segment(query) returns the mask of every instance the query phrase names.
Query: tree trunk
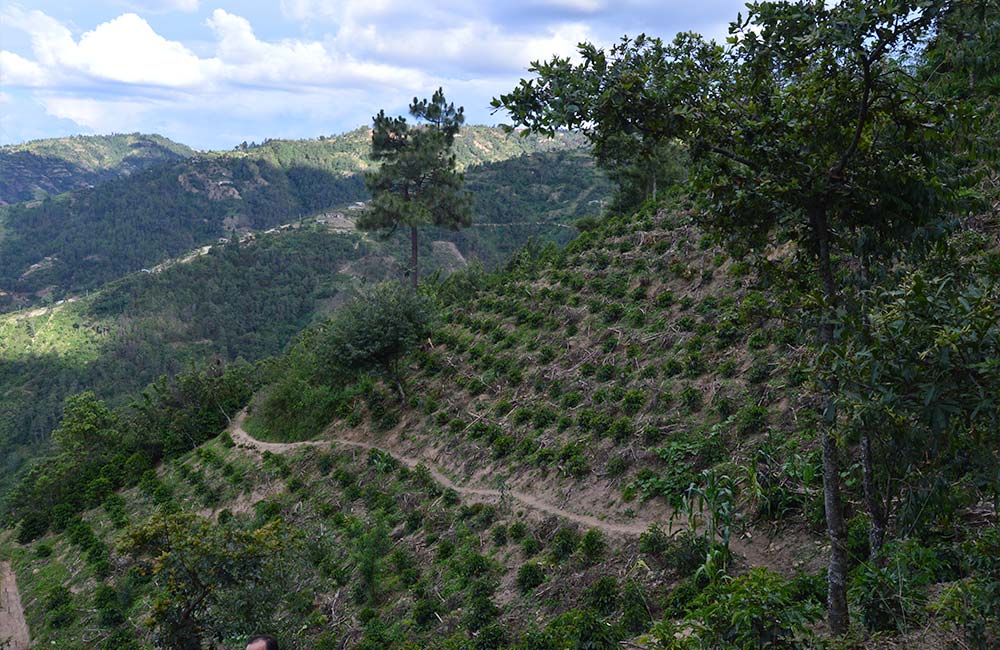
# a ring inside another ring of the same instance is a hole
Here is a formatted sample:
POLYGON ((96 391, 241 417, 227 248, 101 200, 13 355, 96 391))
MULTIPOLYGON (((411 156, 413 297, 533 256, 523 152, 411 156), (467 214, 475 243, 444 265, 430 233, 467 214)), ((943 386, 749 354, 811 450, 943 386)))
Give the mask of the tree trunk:
POLYGON ((863 435, 861 441, 861 453, 865 504, 870 518, 869 537, 869 558, 873 563, 878 560, 884 541, 886 533, 886 516, 875 483, 871 435, 866 431, 863 435))
POLYGON ((415 225, 411 225, 411 231, 410 235, 411 243, 411 278, 412 286, 415 291, 418 287, 418 239, 417 228, 415 225))
MULTIPOLYGON (((831 549, 828 573, 828 623, 833 634, 840 635, 846 633, 849 625, 849 616, 846 592, 847 554, 847 529, 844 517, 841 493, 839 453, 835 436, 836 416, 834 397, 838 389, 837 379, 832 377, 825 387, 826 391, 821 436, 825 514, 831 549)), ((834 341, 834 317, 839 297, 830 259, 830 233, 824 208, 814 208, 810 216, 811 223, 817 246, 817 268, 827 302, 827 312, 819 330, 820 342, 827 346, 834 341)))
MULTIPOLYGON (((839 456, 832 423, 826 422, 823 427, 821 435, 824 497, 828 534, 831 546, 828 574, 828 623, 833 634, 840 635, 846 633, 849 625, 849 616, 846 591, 847 555, 847 533, 844 519, 840 489, 839 464, 839 456)), ((832 396, 828 396, 828 408, 832 408, 832 396)))

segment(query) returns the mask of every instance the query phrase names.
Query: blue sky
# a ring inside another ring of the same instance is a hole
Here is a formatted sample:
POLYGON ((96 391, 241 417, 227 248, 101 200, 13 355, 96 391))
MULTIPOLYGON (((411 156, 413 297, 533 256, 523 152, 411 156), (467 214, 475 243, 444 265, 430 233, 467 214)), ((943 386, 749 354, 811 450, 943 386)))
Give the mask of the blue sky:
POLYGON ((398 0, 116 0, 5 2, 0 3, 0 144, 80 133, 157 132, 200 149, 228 149, 243 141, 260 141, 268 137, 302 138, 336 134, 369 122, 378 109, 402 115, 413 96, 428 96, 441 85, 448 99, 465 106, 468 123, 489 124, 503 121, 503 115, 490 115, 489 98, 512 89, 532 60, 571 55, 580 40, 608 46, 622 35, 644 33, 667 37, 686 29, 720 39, 743 3, 737 0, 488 0, 449 0, 417 2, 398 0))

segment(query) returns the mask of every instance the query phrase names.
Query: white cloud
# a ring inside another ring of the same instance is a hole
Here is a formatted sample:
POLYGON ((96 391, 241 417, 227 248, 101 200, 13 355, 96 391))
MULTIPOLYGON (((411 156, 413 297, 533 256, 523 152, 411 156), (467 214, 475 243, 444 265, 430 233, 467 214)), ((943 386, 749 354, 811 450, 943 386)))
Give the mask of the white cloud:
POLYGON ((198 147, 220 142, 333 133, 366 122, 377 109, 403 113, 410 99, 443 86, 449 98, 466 107, 470 121, 490 121, 489 98, 514 86, 532 60, 575 55, 580 40, 608 44, 624 32, 657 31, 664 21, 688 21, 691 16, 741 0, 705 0, 696 4, 672 0, 504 0, 486 3, 452 0, 418 3, 407 0, 280 0, 280 11, 288 20, 265 25, 258 16, 272 16, 255 3, 228 3, 248 13, 216 8, 209 16, 170 16, 171 29, 190 28, 181 41, 163 36, 155 16, 167 12, 193 12, 199 10, 199 0, 110 0, 134 11, 80 30, 39 11, 28 11, 0 0, 3 36, 19 30, 28 36, 23 47, 19 38, 5 39, 0 56, 0 84, 12 97, 2 113, 48 118, 51 129, 66 129, 65 119, 92 130, 156 130, 190 138, 198 147), (282 37, 270 36, 291 27, 282 37))
POLYGON ((215 31, 218 41, 216 58, 211 61, 213 71, 218 77, 248 84, 269 84, 284 87, 291 85, 338 85, 362 87, 370 85, 389 85, 407 88, 420 87, 424 82, 424 75, 418 71, 401 66, 394 66, 359 60, 350 55, 330 50, 323 43, 289 39, 276 42, 263 42, 256 37, 249 22, 244 18, 216 8, 207 24, 215 31))
POLYGON ((17 85, 38 85, 44 79, 53 84, 59 78, 80 84, 80 73, 98 79, 128 84, 147 84, 165 86, 184 86, 203 81, 202 62, 182 44, 168 40, 157 34, 147 22, 136 14, 124 14, 83 34, 77 43, 67 27, 39 11, 25 12, 13 9, 3 16, 10 25, 28 33, 36 61, 29 61, 15 54, 5 58, 4 64, 10 66, 17 85))
POLYGON ((166 86, 189 86, 205 80, 201 60, 180 43, 169 41, 156 33, 146 21, 135 14, 124 14, 82 35, 74 53, 74 59, 60 62, 69 67, 75 65, 97 77, 124 83, 147 84, 166 86))
POLYGON ((33 52, 40 64, 48 66, 57 65, 60 61, 71 60, 76 47, 70 30, 51 17, 37 10, 26 12, 16 7, 9 7, 0 14, 0 19, 6 25, 24 32, 29 35, 33 52))
POLYGON ((47 80, 47 74, 41 65, 26 59, 12 52, 0 51, 0 86, 24 86, 31 87, 44 85, 47 80))
POLYGON ((54 117, 72 120, 77 124, 97 132, 142 130, 142 116, 152 107, 139 101, 127 100, 104 100, 56 95, 42 95, 38 97, 48 114, 54 117))

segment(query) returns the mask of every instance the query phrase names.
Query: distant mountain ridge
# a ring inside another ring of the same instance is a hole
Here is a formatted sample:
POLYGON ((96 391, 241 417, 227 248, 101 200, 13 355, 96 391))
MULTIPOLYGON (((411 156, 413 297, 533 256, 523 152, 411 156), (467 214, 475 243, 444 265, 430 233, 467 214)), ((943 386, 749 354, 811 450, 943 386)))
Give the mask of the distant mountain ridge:
MULTIPOLYGON (((270 139, 261 144, 241 145, 230 152, 215 152, 211 155, 245 157, 263 160, 282 168, 306 164, 312 167, 335 173, 358 173, 366 170, 373 164, 369 155, 371 131, 368 127, 360 127, 340 135, 298 140, 270 139)), ((588 146, 586 139, 578 133, 560 132, 552 139, 535 134, 507 133, 497 127, 474 125, 463 127, 456 137, 453 150, 457 165, 462 170, 477 165, 504 161, 524 154, 572 150, 588 146)))
MULTIPOLYGON (((102 184, 29 203, 0 207, 0 311, 23 306, 50 295, 55 298, 88 289, 216 240, 232 232, 266 229, 322 211, 368 198, 361 173, 372 164, 368 157, 368 129, 361 128, 338 137, 296 141, 270 140, 260 145, 247 145, 230 152, 211 152, 148 167, 139 173, 115 178, 102 184)), ((559 134, 553 139, 520 136, 489 127, 468 127, 457 140, 456 159, 468 169, 531 154, 559 156, 579 151, 586 143, 578 136, 559 134)), ((585 174, 587 179, 599 176, 591 163, 585 174)), ((572 162, 578 169, 583 160, 572 162)))
POLYGON ((0 204, 23 202, 99 184, 111 179, 136 173, 156 164, 188 158, 196 153, 194 149, 156 134, 131 133, 94 136, 83 135, 30 141, 25 143, 0 147, 0 204))

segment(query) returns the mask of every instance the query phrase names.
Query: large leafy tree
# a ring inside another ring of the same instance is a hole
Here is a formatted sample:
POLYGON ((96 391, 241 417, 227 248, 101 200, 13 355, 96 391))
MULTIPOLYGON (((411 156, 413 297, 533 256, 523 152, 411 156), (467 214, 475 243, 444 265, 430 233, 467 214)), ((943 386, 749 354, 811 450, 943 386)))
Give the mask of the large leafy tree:
POLYGON ((223 638, 234 627, 245 635, 268 618, 264 610, 275 605, 268 602, 269 584, 281 579, 282 572, 275 569, 290 539, 274 520, 253 531, 231 526, 221 526, 191 513, 177 514, 155 514, 144 522, 129 529, 119 543, 119 550, 129 557, 139 572, 151 579, 154 596, 148 622, 154 629, 158 646, 175 650, 196 650, 209 640, 223 638))
POLYGON ((950 498, 964 498, 970 491, 991 494, 996 508, 1000 489, 996 433, 1000 428, 1000 255, 982 253, 984 236, 967 232, 958 241, 923 260, 917 268, 900 267, 898 280, 862 291, 865 311, 852 317, 864 319, 852 327, 863 334, 847 339, 827 350, 843 384, 838 398, 848 427, 861 431, 864 497, 871 522, 869 541, 873 561, 878 561, 881 548, 893 529, 903 536, 933 527, 936 514, 950 515, 950 508, 935 507, 945 484, 950 498))
MULTIPOLYGON (((715 231, 734 253, 760 259, 773 244, 792 242, 795 253, 786 279, 810 291, 815 331, 822 347, 832 346, 844 331, 837 326, 845 312, 858 307, 849 297, 849 282, 869 276, 873 269, 906 253, 914 243, 941 225, 955 198, 948 138, 956 115, 912 73, 923 40, 950 3, 944 0, 848 0, 832 5, 822 2, 765 2, 749 4, 746 18, 739 16, 725 48, 693 34, 680 34, 671 44, 650 37, 625 38, 607 52, 589 44, 580 45, 580 64, 560 58, 531 65, 536 78, 522 81, 514 91, 495 100, 517 123, 542 132, 565 126, 583 130, 599 150, 623 134, 634 134, 644 141, 682 140, 691 158, 691 185, 701 203, 703 225, 715 231)), ((834 364, 819 365, 815 375, 826 396, 820 434, 823 457, 824 503, 831 546, 828 599, 830 628, 837 634, 847 630, 848 620, 846 595, 847 535, 842 503, 836 403, 839 381, 834 364)))
POLYGON ((464 109, 447 102, 440 87, 429 100, 414 99, 408 110, 418 124, 411 124, 402 116, 390 118, 382 110, 373 119, 371 156, 380 163, 379 169, 366 174, 366 184, 373 195, 370 205, 358 222, 358 228, 390 234, 400 227, 410 228, 411 258, 411 282, 415 289, 418 283, 418 226, 429 225, 458 229, 471 224, 471 199, 462 191, 463 175, 457 171, 452 145, 464 120, 464 109))

